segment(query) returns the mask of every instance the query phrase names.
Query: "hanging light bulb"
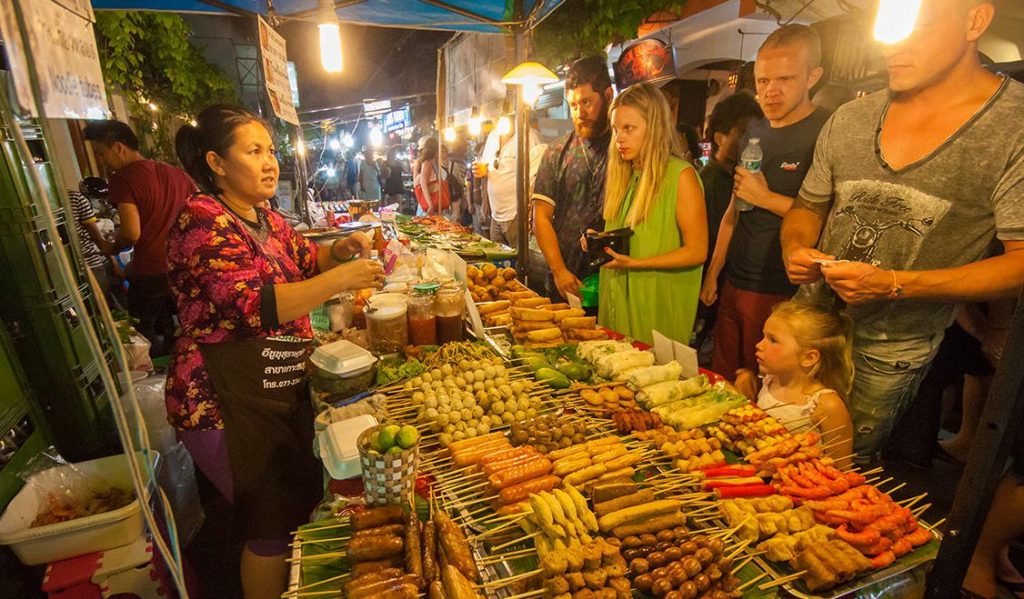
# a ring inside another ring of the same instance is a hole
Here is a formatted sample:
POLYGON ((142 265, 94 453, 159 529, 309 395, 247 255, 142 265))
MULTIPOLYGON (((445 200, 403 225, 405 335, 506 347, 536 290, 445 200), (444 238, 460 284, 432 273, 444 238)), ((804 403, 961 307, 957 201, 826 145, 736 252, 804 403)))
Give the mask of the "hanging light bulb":
POLYGON ((476 137, 480 135, 482 131, 482 121, 478 107, 474 106, 471 112, 471 116, 468 125, 468 129, 471 136, 476 137))
POLYGON ((329 142, 328 142, 330 149, 336 152, 341 149, 341 142, 336 138, 331 138, 329 142))
POLYGON ((326 170, 326 175, 328 178, 332 178, 336 176, 336 169, 333 167, 328 167, 326 170))
POLYGON ((502 116, 499 120, 496 126, 498 132, 500 136, 505 136, 510 134, 512 130, 512 124, 510 119, 506 116, 502 116))
POLYGON ((454 117, 450 115, 447 118, 447 125, 443 132, 444 140, 448 143, 454 143, 457 138, 457 134, 456 130, 454 126, 454 117))
POLYGON ((921 5, 921 0, 881 0, 879 6, 874 29, 874 36, 876 40, 886 44, 895 44, 909 37, 915 28, 921 5))
POLYGON ((543 93, 541 86, 537 84, 524 84, 522 87, 523 98, 526 103, 532 107, 543 93))
POLYGON ((322 66, 328 73, 338 73, 342 71, 342 55, 339 24, 332 0, 318 0, 318 25, 320 40, 320 49, 322 66))
POLYGON ((343 137, 342 136, 342 141, 343 145, 347 148, 352 148, 355 143, 353 136, 349 133, 345 133, 343 137))
POLYGON ((295 144, 295 154, 301 157, 304 157, 306 153, 306 148, 304 142, 301 140, 297 140, 295 144))
POLYGON ((383 144, 384 138, 380 125, 375 125, 371 130, 369 135, 370 143, 372 147, 379 147, 383 144))

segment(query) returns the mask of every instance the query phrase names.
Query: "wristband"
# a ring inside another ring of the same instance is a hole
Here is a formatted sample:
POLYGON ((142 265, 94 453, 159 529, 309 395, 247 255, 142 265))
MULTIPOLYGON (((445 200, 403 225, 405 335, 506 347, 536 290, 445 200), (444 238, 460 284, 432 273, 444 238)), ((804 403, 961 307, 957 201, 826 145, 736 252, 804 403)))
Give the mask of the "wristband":
POLYGON ((888 294, 888 300, 897 300, 901 298, 903 293, 903 288, 898 282, 896 272, 895 270, 891 270, 893 278, 892 286, 888 294))

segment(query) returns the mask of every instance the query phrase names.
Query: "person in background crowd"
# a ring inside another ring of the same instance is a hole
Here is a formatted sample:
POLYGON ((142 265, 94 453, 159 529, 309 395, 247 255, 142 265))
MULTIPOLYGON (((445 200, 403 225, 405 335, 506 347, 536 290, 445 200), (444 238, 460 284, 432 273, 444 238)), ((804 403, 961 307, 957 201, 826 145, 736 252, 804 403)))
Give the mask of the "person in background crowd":
POLYGON ((782 218, 791 207, 814 156, 815 140, 829 115, 810 101, 810 91, 822 77, 820 40, 814 30, 806 25, 781 26, 768 37, 759 50, 754 69, 757 98, 766 118, 750 124, 740 145, 742 151, 756 137, 764 153, 760 172, 751 172, 740 165, 735 168, 733 196, 720 225, 713 255, 701 291, 701 301, 710 307, 720 296, 712 356, 712 369, 729 377, 740 368, 756 368, 755 347, 773 305, 791 298, 797 289, 787 278, 781 255, 779 236, 782 218), (719 275, 725 268, 725 280, 722 289, 718 289, 719 275))
MULTIPOLYGON (((475 178, 486 178, 486 189, 490 210, 490 240, 518 249, 519 244, 518 206, 516 186, 517 166, 517 135, 514 131, 502 136, 496 127, 488 135, 480 158, 473 166, 475 178)), ((533 181, 536 176, 544 150, 536 131, 530 127, 527 146, 530 151, 530 180, 533 181)))
POLYGON ((413 170, 415 183, 415 188, 419 206, 417 215, 439 215, 450 207, 450 193, 447 187, 448 172, 444 169, 439 167, 438 146, 437 138, 432 136, 420 138, 420 152, 413 170))
POLYGON ((684 159, 691 163, 696 168, 702 166, 701 159, 703 154, 700 145, 700 136, 695 128, 691 125, 687 123, 680 123, 676 125, 676 130, 680 137, 680 141, 684 149, 684 159))
POLYGON ((88 122, 83 132, 84 138, 90 142, 99 162, 112 172, 108 179, 110 200, 117 206, 120 224, 115 241, 104 250, 114 254, 133 246, 133 258, 127 270, 129 288, 127 293, 128 313, 139 322, 135 329, 151 343, 151 357, 166 356, 173 340, 175 307, 167 275, 167 235, 187 199, 197 189, 190 177, 183 170, 165 163, 145 159, 138 150, 138 139, 127 124, 114 120, 88 122))
POLYGON ((399 155, 402 151, 402 146, 393 146, 388 150, 386 160, 381 172, 385 181, 384 185, 385 201, 386 204, 398 203, 400 207, 405 206, 407 194, 405 189, 403 175, 406 170, 406 161, 399 159, 399 155))
POLYGON ((581 280, 596 272, 579 243, 580 234, 588 229, 603 230, 602 216, 607 162, 611 136, 608 111, 613 93, 607 66, 603 58, 594 56, 581 59, 571 65, 565 79, 566 97, 574 127, 573 131, 551 143, 541 161, 532 193, 533 231, 548 266, 547 294, 554 300, 561 301, 569 295, 580 296, 581 280))
MULTIPOLYGON (((486 193, 486 179, 480 179, 475 176, 474 169, 467 167, 467 205, 472 217, 472 224, 474 232, 489 239, 490 225, 490 208, 486 193)), ((478 142, 474 149, 472 162, 476 162, 476 157, 482 156, 484 142, 478 142)))
POLYGON ((602 326, 649 344, 653 343, 652 331, 656 330, 674 340, 688 344, 692 332, 700 288, 701 270, 707 254, 707 220, 700 182, 693 166, 677 157, 682 152, 669 124, 669 108, 662 94, 652 84, 642 83, 627 88, 611 103, 612 145, 616 151, 609 155, 604 212, 605 231, 629 227, 632 231, 627 255, 604 248, 611 261, 602 266, 598 319, 602 326))
MULTIPOLYGON (((764 119, 763 112, 753 96, 745 92, 738 92, 718 102, 712 111, 709 121, 707 137, 711 144, 712 151, 708 162, 700 171, 704 192, 708 223, 709 249, 716 246, 720 224, 731 201, 734 183, 734 172, 739 156, 739 145, 750 121, 764 119)), ((702 302, 698 307, 698 327, 697 344, 698 350, 713 330, 717 312, 717 301, 708 306, 702 302)), ((710 270, 710 255, 705 264, 705 278, 710 270)), ((722 274, 717 284, 721 284, 722 274)))
POLYGON ((792 210, 784 218, 781 241, 790 281, 804 285, 803 294, 824 297, 834 295, 844 302, 855 324, 855 382, 849 400, 855 428, 855 450, 866 460, 877 456, 909 399, 913 397, 961 303, 1016 295, 1024 281, 1024 188, 1019 183, 1024 174, 1024 129, 1006 126, 1024 119, 1024 86, 983 68, 976 45, 995 15, 992 3, 979 0, 924 0, 915 29, 906 40, 882 48, 889 67, 889 89, 843 105, 825 126, 816 146, 814 162, 792 210), (992 244, 998 238, 1005 252, 993 257, 992 244))
POLYGON ((764 326, 764 335, 757 345, 758 374, 742 368, 737 373, 736 387, 761 408, 791 431, 814 430, 823 435, 822 442, 827 446, 826 455, 834 459, 841 469, 851 465, 853 431, 849 412, 843 400, 852 385, 853 375, 852 342, 852 321, 845 315, 828 311, 809 303, 797 301, 788 301, 775 305, 764 326))
POLYGON ((121 307, 111 292, 113 281, 111 274, 112 268, 110 260, 107 255, 112 254, 112 243, 104 238, 98 226, 94 208, 89 198, 79 191, 69 191, 69 199, 85 265, 92 273, 111 310, 121 307))
POLYGON ((343 170, 343 181, 346 188, 343 193, 344 199, 349 199, 357 196, 359 189, 359 161, 357 154, 354 150, 348 150, 345 154, 345 161, 343 170))
POLYGON ((200 112, 196 126, 184 125, 175 139, 177 156, 204 191, 189 198, 168 237, 169 272, 182 321, 169 369, 165 394, 168 416, 206 483, 201 485, 204 508, 214 504, 218 493, 232 506, 228 515, 207 509, 207 518, 227 518, 245 545, 241 560, 241 584, 246 599, 277 599, 286 589, 290 532, 306 521, 323 494, 321 465, 311 453, 314 418, 304 369, 313 338, 308 312, 342 290, 383 286, 384 274, 379 262, 367 259, 371 241, 360 232, 322 248, 295 232, 277 213, 258 207, 276 192, 279 169, 269 126, 244 109, 217 104, 200 112))
POLYGON ((357 195, 360 199, 375 200, 380 200, 382 195, 381 176, 379 166, 373 155, 373 151, 368 147, 364 147, 360 158, 357 162, 358 166, 358 181, 359 191, 357 195))

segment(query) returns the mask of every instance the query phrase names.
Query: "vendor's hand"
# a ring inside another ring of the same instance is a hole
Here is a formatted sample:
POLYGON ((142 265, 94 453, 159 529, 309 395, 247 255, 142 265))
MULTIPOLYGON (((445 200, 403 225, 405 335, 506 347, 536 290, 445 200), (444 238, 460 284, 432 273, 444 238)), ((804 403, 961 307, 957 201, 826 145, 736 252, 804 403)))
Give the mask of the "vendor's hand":
POLYGON ((627 255, 616 253, 611 248, 605 247, 605 253, 612 258, 612 260, 604 264, 602 268, 615 269, 628 269, 636 267, 637 261, 629 256, 627 255))
POLYGON ((734 177, 734 194, 741 199, 759 207, 763 207, 763 199, 769 192, 768 184, 763 173, 759 172, 753 173, 742 167, 736 167, 734 177))
POLYGON ((707 276, 706 277, 701 289, 699 298, 704 305, 710 307, 718 300, 718 284, 717 277, 707 276))
POLYGON ((583 252, 589 252, 588 247, 587 236, 588 234, 596 232, 594 229, 587 229, 584 234, 580 238, 580 245, 583 252))
POLYGON ((820 279, 822 275, 821 265, 814 260, 834 260, 835 256, 828 255, 812 248, 802 247, 791 251, 783 251, 783 257, 788 278, 794 284, 799 285, 812 283, 820 279))
POLYGON ((360 258, 369 258, 372 246, 372 241, 368 236, 360 232, 356 232, 347 237, 336 241, 332 246, 332 253, 334 257, 340 260, 345 260, 356 255, 360 258))
POLYGON ((820 265, 822 274, 827 283, 843 301, 849 304, 860 304, 888 298, 893 288, 893 271, 884 270, 863 262, 838 262, 820 265))
POLYGON ((552 274, 553 276, 557 290, 564 299, 567 299, 569 294, 581 297, 580 289, 582 283, 572 272, 564 268, 552 274))
POLYGON ((385 279, 385 273, 379 261, 367 259, 359 259, 341 265, 328 272, 336 272, 343 289, 348 290, 375 288, 379 289, 383 287, 385 279))

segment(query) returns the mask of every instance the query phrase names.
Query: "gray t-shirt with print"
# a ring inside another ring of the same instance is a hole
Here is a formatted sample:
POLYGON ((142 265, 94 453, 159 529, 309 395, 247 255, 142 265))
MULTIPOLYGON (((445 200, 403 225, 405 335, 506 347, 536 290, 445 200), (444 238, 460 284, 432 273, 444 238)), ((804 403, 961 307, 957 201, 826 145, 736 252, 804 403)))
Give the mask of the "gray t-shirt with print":
MULTIPOLYGON (((818 139, 812 168, 803 182, 800 196, 808 201, 831 203, 818 249, 840 259, 867 262, 884 269, 923 270, 956 267, 990 257, 996 239, 1003 241, 1024 240, 1024 85, 1007 79, 983 108, 945 143, 923 159, 896 171, 886 164, 879 145, 881 126, 891 96, 884 90, 841 106, 824 127, 818 139)), ((958 304, 918 300, 880 301, 849 307, 859 345, 874 342, 904 342, 927 339, 932 341, 920 356, 905 356, 910 363, 929 361, 936 340, 955 317, 958 304)), ((802 293, 827 293, 827 286, 816 284, 802 293)))

